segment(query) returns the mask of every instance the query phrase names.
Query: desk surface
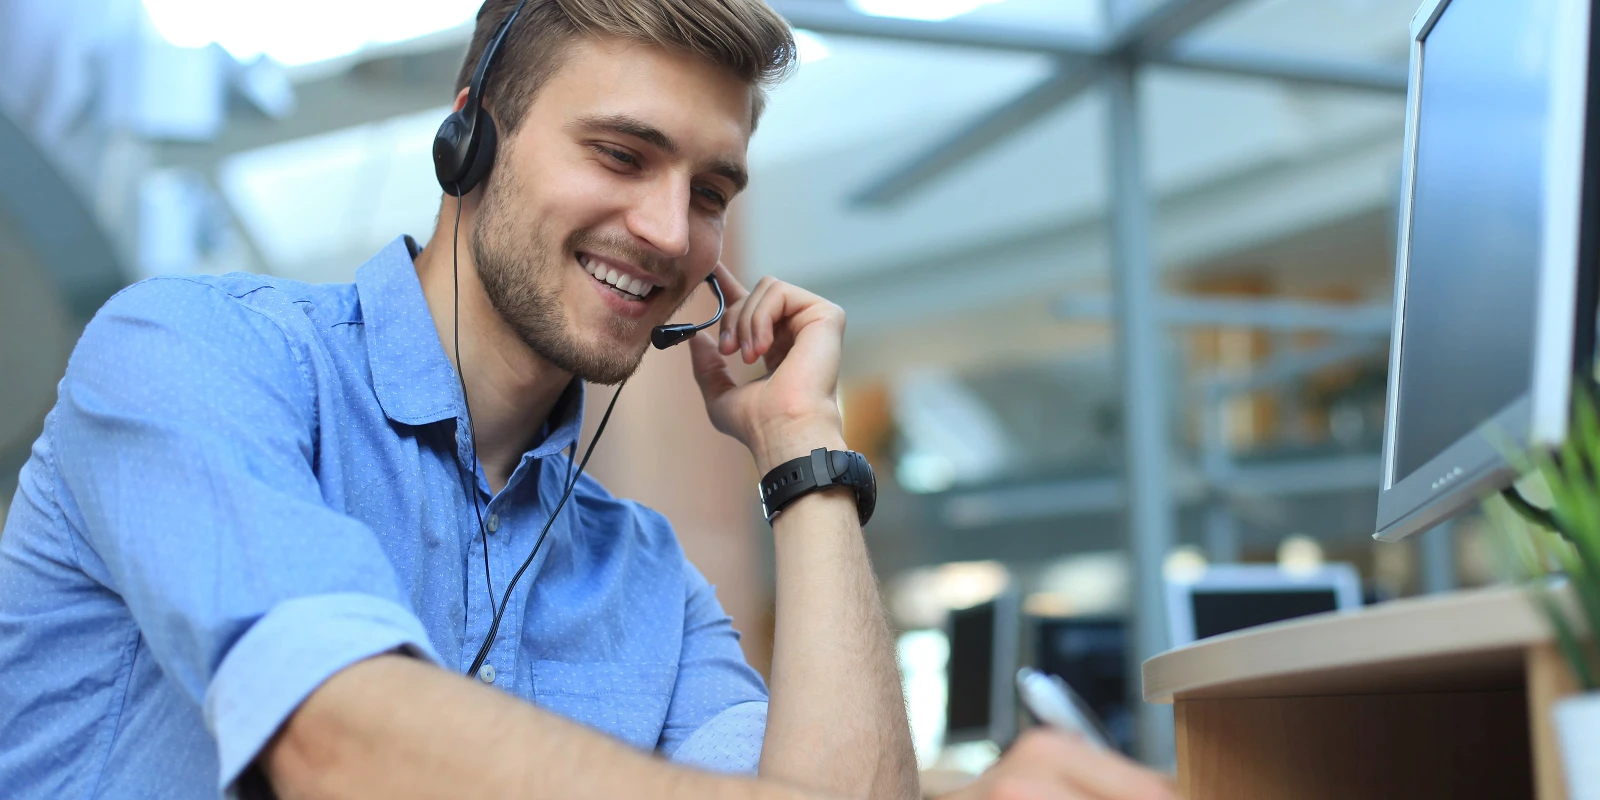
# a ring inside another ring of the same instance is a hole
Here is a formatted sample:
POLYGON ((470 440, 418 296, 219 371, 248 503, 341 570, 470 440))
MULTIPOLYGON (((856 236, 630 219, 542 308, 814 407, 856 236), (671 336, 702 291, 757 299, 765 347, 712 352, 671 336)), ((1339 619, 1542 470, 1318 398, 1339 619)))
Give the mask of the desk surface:
POLYGON ((1522 589, 1494 588, 1392 601, 1353 611, 1322 614, 1251 629, 1208 639, 1155 656, 1143 664, 1143 691, 1146 702, 1170 703, 1177 699, 1233 697, 1276 697, 1397 692, 1489 690, 1520 687, 1525 649, 1551 639, 1547 626, 1522 589))

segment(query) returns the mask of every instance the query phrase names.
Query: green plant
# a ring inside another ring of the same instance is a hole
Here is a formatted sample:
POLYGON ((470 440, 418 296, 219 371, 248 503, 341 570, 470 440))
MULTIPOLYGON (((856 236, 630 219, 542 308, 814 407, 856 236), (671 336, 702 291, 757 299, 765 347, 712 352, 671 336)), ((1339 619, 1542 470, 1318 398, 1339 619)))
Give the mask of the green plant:
POLYGON ((1534 602, 1551 625, 1557 645, 1578 683, 1587 691, 1600 688, 1600 652, 1588 632, 1600 630, 1600 417, 1593 398, 1586 390, 1575 393, 1573 421, 1567 440, 1558 451, 1506 452, 1518 473, 1544 485, 1551 503, 1547 511, 1533 508, 1519 498, 1492 497, 1484 502, 1484 511, 1501 535, 1494 537, 1509 577, 1525 584, 1534 602), (1565 602, 1552 588, 1551 576, 1565 575, 1574 603, 1565 602))

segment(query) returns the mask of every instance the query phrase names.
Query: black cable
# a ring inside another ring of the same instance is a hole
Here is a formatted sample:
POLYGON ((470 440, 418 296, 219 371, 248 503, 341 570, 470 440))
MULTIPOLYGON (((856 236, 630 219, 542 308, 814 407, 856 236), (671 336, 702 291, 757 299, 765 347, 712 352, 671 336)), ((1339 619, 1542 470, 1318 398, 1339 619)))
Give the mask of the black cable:
POLYGON ((481 511, 476 483, 477 464, 475 430, 471 414, 460 351, 459 321, 460 317, 459 288, 459 227, 463 202, 458 193, 452 244, 454 309, 453 316, 453 344, 455 363, 461 388, 466 416, 472 462, 474 466, 472 480, 467 480, 459 454, 456 459, 458 474, 462 479, 465 490, 472 499, 479 525, 487 592, 492 602, 493 592, 487 541, 487 531, 481 511))
POLYGON ((549 530, 570 496, 583 473, 596 445, 604 431, 626 381, 618 388, 606 410, 575 474, 568 482, 561 498, 544 525, 530 554, 512 578, 504 593, 487 634, 467 673, 468 677, 475 677, 488 655, 515 586, 536 557, 549 530))

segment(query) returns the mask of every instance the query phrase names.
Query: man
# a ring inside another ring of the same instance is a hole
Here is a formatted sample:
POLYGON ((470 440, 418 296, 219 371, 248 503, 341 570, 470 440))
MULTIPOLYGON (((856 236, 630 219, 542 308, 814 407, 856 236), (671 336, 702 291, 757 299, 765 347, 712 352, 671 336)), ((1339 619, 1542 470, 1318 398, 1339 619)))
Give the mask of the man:
MULTIPOLYGON (((702 332, 691 343, 695 373, 715 427, 747 445, 761 472, 818 448, 845 450, 834 393, 845 315, 821 298, 772 279, 745 291, 719 263, 726 206, 743 187, 746 148, 766 85, 795 54, 787 27, 758 0, 529 0, 509 33, 483 97, 501 133, 489 178, 460 199, 445 197, 431 243, 420 251, 402 237, 361 268, 353 285, 313 286, 249 275, 151 280, 119 293, 86 328, 22 479, 0 547, 0 783, 6 797, 386 797, 668 798, 913 797, 918 789, 894 658, 851 492, 834 488, 798 498, 776 518, 777 609, 771 695, 742 659, 730 621, 661 518, 582 477, 560 515, 554 514, 573 466, 583 383, 617 384, 635 370, 651 333, 714 271, 731 301, 717 338, 702 332), (510 595, 497 636, 489 634, 500 598, 551 517, 548 539, 510 595), (723 359, 766 360, 768 378, 738 386, 723 359), (464 678, 486 636, 491 640, 476 681, 464 678)), ((1031 735, 965 797, 1165 798, 1163 781, 1061 736, 1031 735)), ((462 109, 470 70, 513 1, 491 0, 482 11, 455 102, 462 109)))

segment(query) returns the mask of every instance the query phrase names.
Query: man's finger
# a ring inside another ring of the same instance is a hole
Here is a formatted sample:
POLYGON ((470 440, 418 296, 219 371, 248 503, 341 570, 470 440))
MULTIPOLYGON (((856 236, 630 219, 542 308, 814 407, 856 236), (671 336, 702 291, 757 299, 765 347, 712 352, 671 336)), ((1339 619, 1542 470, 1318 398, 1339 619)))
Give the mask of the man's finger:
POLYGON ((726 301, 730 305, 739 301, 750 293, 743 285, 723 263, 719 261, 714 268, 713 274, 722 290, 726 301))
POLYGON ((742 352, 742 359, 746 364, 754 363, 757 358, 753 336, 752 321, 754 311, 772 289, 777 282, 769 277, 762 278, 741 305, 736 325, 736 340, 742 352))
POLYGON ((1145 769, 1118 755, 1095 749, 1080 737, 1053 731, 1035 734, 1026 745, 1030 750, 1024 757, 1039 763, 1052 764, 1061 778, 1095 797, 1112 798, 1149 798, 1153 800, 1177 800, 1177 795, 1168 782, 1154 772, 1145 769))
POLYGON ((713 403, 737 385, 731 375, 714 339, 707 331, 700 331, 689 342, 694 375, 697 383, 707 404, 713 403))
POLYGON ((725 265, 719 262, 714 272, 723 288, 726 307, 718 329, 719 333, 718 345, 720 353, 725 356, 731 355, 739 349, 738 323, 741 312, 749 297, 749 292, 732 274, 725 265))
POLYGON ((775 330, 779 324, 788 321, 805 310, 823 301, 821 297, 793 285, 785 284, 765 293, 751 310, 752 322, 752 344, 757 355, 765 355, 775 340, 775 330))

